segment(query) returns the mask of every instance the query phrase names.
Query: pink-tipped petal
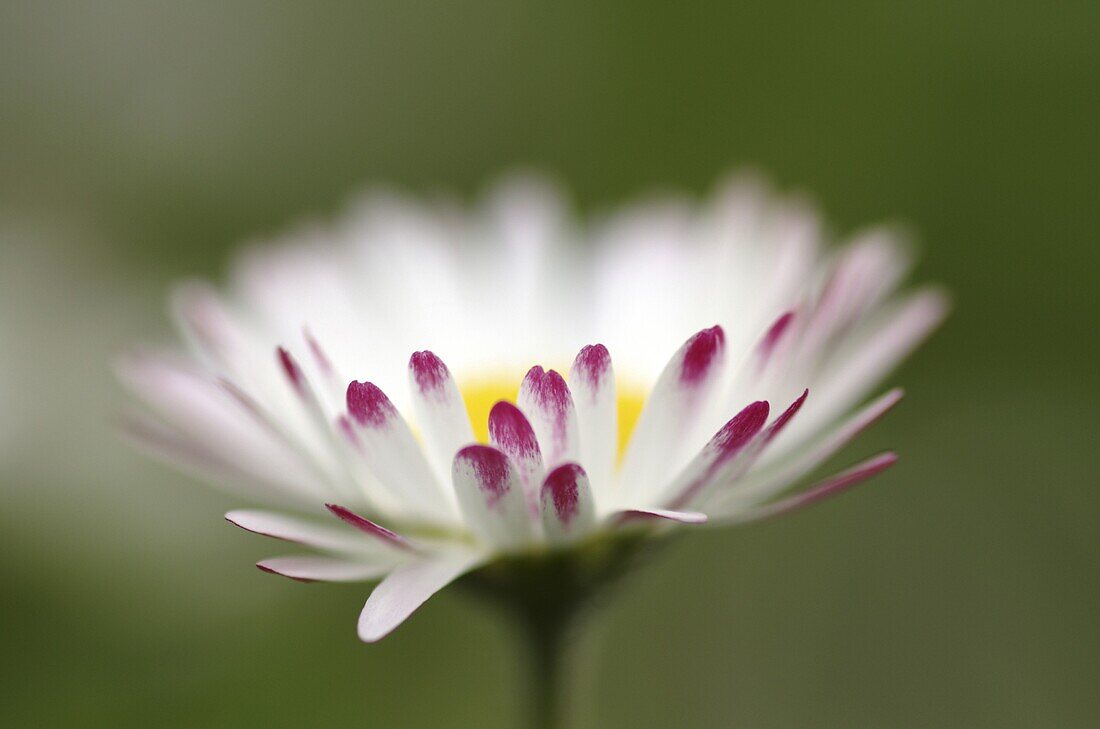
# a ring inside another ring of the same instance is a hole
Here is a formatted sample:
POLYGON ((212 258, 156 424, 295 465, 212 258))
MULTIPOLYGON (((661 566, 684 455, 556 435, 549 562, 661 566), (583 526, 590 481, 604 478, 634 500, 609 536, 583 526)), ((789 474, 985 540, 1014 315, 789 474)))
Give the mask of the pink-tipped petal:
POLYGON ((681 383, 686 386, 691 387, 702 385, 711 377, 716 367, 720 365, 725 345, 725 336, 721 326, 716 326, 703 330, 691 337, 684 346, 680 365, 679 376, 681 383))
POLYGON ((285 375, 292 386, 300 395, 304 386, 304 374, 296 361, 286 349, 281 346, 277 348, 277 357, 285 375))
POLYGON ((725 337, 720 326, 716 326, 702 331, 688 339, 672 358, 658 379, 640 416, 623 460, 618 481, 624 488, 623 498, 630 502, 649 503, 665 488, 669 479, 691 460, 693 449, 707 437, 706 429, 714 426, 713 408, 719 405, 715 395, 721 384, 725 365, 725 337))
MULTIPOLYGON (((803 406, 809 393, 807 389, 797 398, 776 418, 754 438, 743 454, 736 459, 731 467, 723 468, 706 488, 708 495, 705 500, 708 505, 722 495, 723 489, 727 489, 737 483, 738 479, 748 472, 768 449, 769 445, 779 436, 803 406)), ((697 500, 696 504, 701 504, 703 500, 697 500)))
POLYGON ((788 311, 781 315, 768 329, 757 348, 757 356, 760 368, 765 366, 782 342, 786 333, 791 329, 791 325, 794 320, 795 311, 788 311))
POLYGON ((488 427, 491 444, 509 457, 517 468, 532 514, 538 514, 539 488, 545 473, 545 469, 538 441, 532 426, 518 407, 506 401, 500 401, 493 406, 488 419, 488 427))
POLYGON ((324 557, 310 556, 289 556, 265 559, 255 565, 263 571, 279 575, 302 582, 360 582, 377 580, 393 570, 393 565, 368 563, 324 557))
POLYGON ((347 381, 337 370, 332 360, 313 333, 308 327, 303 327, 302 335, 316 369, 320 376, 320 381, 326 395, 331 398, 333 402, 338 402, 345 393, 344 387, 347 381))
POLYGON ((538 439, 546 466, 551 467, 566 460, 575 460, 578 455, 578 429, 576 412, 570 390, 561 375, 553 370, 544 371, 542 367, 536 366, 529 370, 520 387, 517 403, 530 422, 538 439))
POLYGON ((863 408, 817 441, 791 454, 784 454, 782 458, 773 464, 762 458, 758 467, 749 472, 746 477, 731 488, 723 495, 729 499, 715 503, 717 510, 723 512, 729 509, 735 510, 747 503, 757 502, 787 488, 819 466, 892 409, 903 398, 903 390, 897 389, 888 392, 863 408))
POLYGON ((457 516, 453 499, 442 487, 410 429, 386 395, 370 382, 353 382, 348 385, 346 398, 348 411, 358 448, 352 449, 361 455, 363 464, 373 477, 384 486, 392 497, 402 502, 405 508, 413 518, 451 525, 456 523, 457 516))
POLYGON ((449 370, 440 358, 428 350, 413 353, 409 362, 409 378, 413 409, 425 446, 426 454, 438 478, 445 482, 449 476, 453 457, 457 450, 475 440, 467 412, 458 387, 449 370))
POLYGON ((372 383, 354 381, 349 384, 346 394, 346 403, 348 412, 355 423, 361 426, 373 428, 381 428, 387 426, 393 421, 400 417, 389 399, 382 390, 372 383))
POLYGON ((356 449, 360 449, 361 445, 355 431, 355 428, 350 418, 346 415, 341 414, 336 418, 335 425, 336 429, 342 436, 347 445, 356 449))
POLYGON ((615 379, 609 352, 602 344, 584 346, 575 359, 569 374, 569 382, 577 414, 579 439, 579 451, 580 461, 586 464, 586 470, 597 488, 611 486, 617 453, 618 433, 615 379))
POLYGON ((414 551, 414 547, 408 539, 344 507, 333 504, 326 504, 326 508, 334 515, 346 523, 387 547, 409 551, 414 551))
POLYGON ((791 403, 764 431, 761 435, 761 447, 765 446, 775 439, 786 427, 803 406, 809 394, 809 390, 805 389, 802 394, 791 403))
POLYGON ((897 461, 897 455, 891 452, 886 452, 871 458, 845 471, 828 478, 812 486, 801 492, 775 502, 741 511, 723 520, 723 523, 746 523, 776 516, 804 507, 842 492, 884 471, 897 461))
POLYGON ((399 567, 389 574, 375 589, 367 600, 359 619, 358 630, 359 638, 365 642, 375 642, 386 636, 406 619, 435 593, 464 573, 474 568, 482 559, 480 555, 469 553, 456 553, 416 562, 399 567))
POLYGON ((309 328, 304 327, 302 332, 314 361, 319 371, 326 377, 336 377, 335 369, 329 357, 309 328))
POLYGON ((320 437, 311 440, 319 451, 323 452, 325 456, 331 456, 334 463, 339 463, 340 453, 338 445, 333 442, 329 418, 309 379, 298 362, 288 350, 280 346, 276 351, 276 357, 287 382, 302 405, 314 427, 312 432, 320 437))
POLYGON ((812 311, 801 349, 814 357, 839 338, 894 289, 909 266, 909 256, 893 235, 885 230, 870 231, 848 245, 840 252, 820 297, 812 311))
POLYGON ((454 486, 459 506, 469 528, 488 543, 507 548, 522 545, 530 540, 532 533, 532 521, 518 473, 508 456, 496 448, 483 445, 469 445, 455 455, 452 471, 454 486))
MULTIPOLYGON (((584 385, 585 393, 594 398, 604 388, 612 384, 613 374, 610 353, 604 345, 600 344, 584 346, 576 356, 570 372, 570 380, 574 382, 573 392, 576 393, 577 385, 584 385)), ((575 400, 580 399, 579 395, 575 395, 575 400)))
POLYGON ((541 488, 540 506, 542 523, 548 540, 554 543, 560 543, 579 538, 590 532, 595 524, 595 508, 589 481, 585 470, 575 463, 565 463, 552 470, 546 477, 541 488))
POLYGON ((690 504, 695 504, 705 498, 710 488, 725 477, 730 468, 734 466, 739 457, 762 430, 767 420, 770 408, 766 401, 757 401, 747 406, 729 421, 715 434, 704 448, 673 483, 668 496, 668 507, 674 509, 681 509, 690 504))

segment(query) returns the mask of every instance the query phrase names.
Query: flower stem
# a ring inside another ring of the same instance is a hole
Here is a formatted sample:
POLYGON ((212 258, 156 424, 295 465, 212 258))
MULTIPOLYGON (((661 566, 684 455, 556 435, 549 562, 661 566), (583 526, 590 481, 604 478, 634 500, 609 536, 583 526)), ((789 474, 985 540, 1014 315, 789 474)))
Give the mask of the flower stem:
POLYGON ((578 692, 575 661, 576 630, 591 612, 594 599, 608 590, 640 555, 645 533, 630 534, 592 540, 569 549, 503 557, 464 577, 461 584, 475 594, 491 600, 517 620, 527 661, 524 729, 563 729, 568 726, 578 692))
POLYGON ((568 677, 569 667, 567 663, 569 628, 570 619, 544 615, 527 615, 525 622, 529 666, 526 714, 527 718, 526 729, 562 729, 567 726, 567 716, 569 693, 565 684, 568 677))

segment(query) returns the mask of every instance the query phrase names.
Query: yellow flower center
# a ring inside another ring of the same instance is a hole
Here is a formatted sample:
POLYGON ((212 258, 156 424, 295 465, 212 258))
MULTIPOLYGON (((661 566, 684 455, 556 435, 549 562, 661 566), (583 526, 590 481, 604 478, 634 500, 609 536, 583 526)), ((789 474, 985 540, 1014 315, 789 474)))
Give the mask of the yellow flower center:
MULTIPOLYGON (((460 390, 470 417, 475 436, 479 442, 488 442, 488 417, 492 406, 503 399, 514 403, 518 393, 519 378, 501 376, 477 379, 460 383, 460 390)), ((642 388, 629 386, 617 381, 618 457, 620 460, 645 402, 645 393, 642 388)))

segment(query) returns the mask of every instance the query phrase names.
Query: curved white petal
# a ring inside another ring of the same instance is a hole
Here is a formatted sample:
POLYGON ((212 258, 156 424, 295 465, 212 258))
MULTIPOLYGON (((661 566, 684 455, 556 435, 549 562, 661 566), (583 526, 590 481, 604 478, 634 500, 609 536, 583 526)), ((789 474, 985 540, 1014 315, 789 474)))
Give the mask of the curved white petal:
POLYGON ((287 577, 301 582, 356 582, 376 580, 390 572, 393 568, 392 564, 376 564, 325 557, 307 556, 285 556, 265 559, 257 563, 257 567, 263 571, 287 577))
POLYGON ((708 521, 707 514, 695 511, 682 511, 665 509, 637 507, 624 509, 616 512, 611 515, 612 520, 623 523, 640 520, 663 520, 686 524, 702 524, 708 521))
POLYGON ((483 558, 480 554, 459 552, 453 554, 441 555, 399 567, 389 574, 375 589, 367 600, 359 618, 358 631, 360 639, 366 642, 376 642, 388 634, 405 620, 430 597, 462 574, 474 568, 483 558))

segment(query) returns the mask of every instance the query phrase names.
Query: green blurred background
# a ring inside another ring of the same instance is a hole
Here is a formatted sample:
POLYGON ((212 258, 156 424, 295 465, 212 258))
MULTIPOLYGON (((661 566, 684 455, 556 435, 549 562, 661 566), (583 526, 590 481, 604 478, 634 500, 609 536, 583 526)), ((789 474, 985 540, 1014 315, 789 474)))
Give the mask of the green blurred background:
POLYGON ((600 209, 656 187, 703 193, 725 171, 747 165, 766 171, 781 189, 812 193, 839 232, 880 220, 899 220, 916 231, 924 252, 916 278, 947 284, 957 303, 947 327, 890 381, 908 387, 905 404, 842 456, 845 464, 889 446, 903 453, 900 466, 854 494, 780 521, 686 538, 628 585, 592 628, 585 727, 1092 727, 1100 716, 1100 572, 1098 480, 1090 458, 1097 443, 1100 185, 1100 2, 973 2, 556 2, 59 2, 7 0, 0 8, 0 573, 0 724, 10 726, 198 727, 291 726, 510 727, 520 686, 513 638, 476 605, 448 591, 381 645, 360 645, 353 626, 366 591, 360 586, 305 586, 264 575, 250 565, 271 547, 224 524, 220 513, 238 504, 125 448, 110 426, 124 399, 108 371, 112 353, 134 341, 169 337, 163 290, 180 275, 218 276, 234 244, 310 216, 332 216, 363 184, 386 180, 418 193, 442 188, 472 195, 497 174, 519 167, 546 170, 569 185, 581 211, 600 209))

